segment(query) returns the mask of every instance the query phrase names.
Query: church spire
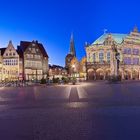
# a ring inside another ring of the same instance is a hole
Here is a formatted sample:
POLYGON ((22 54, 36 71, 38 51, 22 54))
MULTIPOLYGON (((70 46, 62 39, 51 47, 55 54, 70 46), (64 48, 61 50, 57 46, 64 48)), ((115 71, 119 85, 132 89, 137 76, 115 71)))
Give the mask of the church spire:
POLYGON ((76 54, 74 41, 73 33, 71 34, 70 45, 70 54, 71 54, 76 57, 76 54))

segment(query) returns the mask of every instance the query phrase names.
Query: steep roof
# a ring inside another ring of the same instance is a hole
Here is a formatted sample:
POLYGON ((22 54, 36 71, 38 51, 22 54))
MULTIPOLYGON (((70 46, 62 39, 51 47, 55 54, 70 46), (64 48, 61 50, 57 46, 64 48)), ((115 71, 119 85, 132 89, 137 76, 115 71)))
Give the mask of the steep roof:
POLYGON ((75 46, 73 33, 71 34, 70 43, 70 54, 71 54, 76 57, 76 53, 75 46))
POLYGON ((49 63, 49 68, 53 68, 51 69, 57 68, 64 69, 64 67, 57 65, 50 65, 49 63))
POLYGON ((66 55, 66 58, 70 58, 75 56, 73 55, 69 53, 69 54, 66 55))
MULTIPOLYGON (((23 51, 24 52, 31 44, 32 43, 34 42, 22 41, 20 43, 20 46, 18 46, 18 49, 23 51)), ((44 57, 48 57, 48 55, 45 49, 44 50, 44 46, 40 43, 39 43, 36 41, 33 43, 37 44, 44 57)))
POLYGON ((3 55, 6 49, 7 48, 0 48, 1 54, 2 55, 3 55))
MULTIPOLYGON (((123 34, 111 33, 111 35, 115 41, 116 42, 120 44, 120 42, 121 44, 123 40, 127 35, 128 34, 123 34)), ((104 34, 98 38, 98 39, 93 42, 92 45, 99 44, 103 44, 103 43, 109 34, 107 33, 104 34)))

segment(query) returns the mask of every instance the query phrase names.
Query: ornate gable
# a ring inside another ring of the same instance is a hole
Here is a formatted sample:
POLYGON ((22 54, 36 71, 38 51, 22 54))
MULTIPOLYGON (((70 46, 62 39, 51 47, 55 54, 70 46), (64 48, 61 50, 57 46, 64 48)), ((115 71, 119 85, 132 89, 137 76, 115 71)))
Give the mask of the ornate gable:
POLYGON ((12 43, 12 41, 9 41, 9 43, 3 55, 3 57, 18 57, 18 54, 12 43))

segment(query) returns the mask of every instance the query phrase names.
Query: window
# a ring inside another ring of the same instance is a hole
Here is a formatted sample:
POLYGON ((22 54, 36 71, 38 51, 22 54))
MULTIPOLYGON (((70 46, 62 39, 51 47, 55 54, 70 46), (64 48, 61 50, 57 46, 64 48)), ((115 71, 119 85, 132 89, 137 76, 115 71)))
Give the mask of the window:
POLYGON ((99 62, 102 63, 103 63, 104 57, 104 55, 101 51, 99 54, 99 62))
POLYGON ((36 53, 35 48, 32 48, 32 53, 36 53))
POLYGON ((8 53, 6 53, 6 56, 8 56, 8 53))
POLYGON ((131 54, 131 48, 124 48, 124 52, 122 53, 127 54, 131 54))
POLYGON ((31 53, 30 58, 33 58, 33 55, 31 53))
POLYGON ((131 65, 131 58, 129 57, 125 57, 124 60, 124 64, 129 65, 131 65))
POLYGON ((139 58, 133 58, 133 64, 135 65, 139 65, 139 58))
POLYGON ((133 54, 135 55, 139 55, 139 49, 133 49, 133 54))
POLYGON ((15 56, 15 53, 13 53, 13 56, 15 56))
POLYGON ((132 49, 128 48, 127 53, 130 54, 131 54, 131 50, 132 49))
POLYGON ((35 46, 37 44, 33 43, 32 42, 32 46, 35 46))
POLYGON ((88 62, 90 62, 90 53, 88 53, 88 62))
POLYGON ((26 57, 29 58, 30 58, 30 54, 26 54, 26 57))
POLYGON ((37 59, 40 59, 41 58, 40 55, 35 55, 33 56, 37 59))
POLYGON ((94 52, 93 57, 93 62, 97 61, 96 60, 96 54, 94 52))
POLYGON ((110 52, 107 52, 107 62, 110 63, 110 52))

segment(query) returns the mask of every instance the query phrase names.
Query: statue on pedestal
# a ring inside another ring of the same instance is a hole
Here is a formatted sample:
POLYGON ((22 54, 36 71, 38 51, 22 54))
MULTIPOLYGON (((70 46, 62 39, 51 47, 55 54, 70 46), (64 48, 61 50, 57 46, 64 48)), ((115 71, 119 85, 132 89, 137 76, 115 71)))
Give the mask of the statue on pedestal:
POLYGON ((111 63, 112 61, 111 66, 111 74, 116 80, 118 78, 119 74, 119 68, 120 58, 120 54, 117 49, 117 46, 114 42, 112 45, 112 58, 111 63))

